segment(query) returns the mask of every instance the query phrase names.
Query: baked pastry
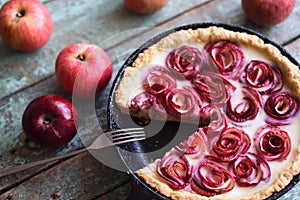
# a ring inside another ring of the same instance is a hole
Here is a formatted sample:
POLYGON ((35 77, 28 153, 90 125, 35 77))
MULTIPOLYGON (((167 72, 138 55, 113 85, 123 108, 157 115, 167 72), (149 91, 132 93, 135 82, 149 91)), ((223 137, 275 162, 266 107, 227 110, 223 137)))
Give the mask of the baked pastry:
POLYGON ((131 66, 126 68, 115 95, 116 103, 123 112, 145 120, 159 119, 180 121, 199 124, 199 129, 169 151, 160 159, 154 161, 136 172, 145 182, 166 196, 175 199, 263 199, 283 189, 300 171, 300 126, 299 122, 300 74, 298 67, 282 54, 278 48, 271 44, 266 43, 256 35, 242 32, 238 32, 215 26, 204 28, 180 30, 165 37, 139 54, 131 66))

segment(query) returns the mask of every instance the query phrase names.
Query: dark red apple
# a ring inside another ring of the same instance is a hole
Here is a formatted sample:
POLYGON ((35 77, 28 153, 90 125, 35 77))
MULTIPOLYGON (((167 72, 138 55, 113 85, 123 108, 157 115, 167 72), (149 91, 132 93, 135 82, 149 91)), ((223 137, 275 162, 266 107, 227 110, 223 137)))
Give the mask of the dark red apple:
POLYGON ((128 8, 134 12, 140 14, 149 14, 155 12, 159 10, 163 7, 168 3, 168 0, 124 0, 125 3, 128 8))
POLYGON ((295 5, 296 1, 297 0, 242 0, 242 7, 246 16, 253 22, 259 25, 266 26, 276 25, 277 24, 285 20, 291 13, 295 5))
POLYGON ((70 141, 76 134, 77 130, 76 128, 76 124, 78 121, 78 114, 76 110, 70 101, 60 96, 48 94, 38 97, 29 103, 25 110, 23 114, 22 121, 23 130, 29 139, 38 144, 47 147, 58 147, 63 145, 70 141))
POLYGON ((0 35, 4 43, 16 50, 23 51, 31 51, 36 50, 44 46, 50 38, 52 31, 52 18, 50 13, 44 4, 37 0, 10 0, 5 3, 2 7, 0 11, 0 35))
POLYGON ((109 57, 103 49, 96 45, 92 44, 73 44, 66 47, 61 51, 57 57, 55 65, 55 72, 57 80, 63 89, 74 96, 83 99, 88 99, 96 96, 106 87, 110 80, 112 73, 112 63, 109 57))

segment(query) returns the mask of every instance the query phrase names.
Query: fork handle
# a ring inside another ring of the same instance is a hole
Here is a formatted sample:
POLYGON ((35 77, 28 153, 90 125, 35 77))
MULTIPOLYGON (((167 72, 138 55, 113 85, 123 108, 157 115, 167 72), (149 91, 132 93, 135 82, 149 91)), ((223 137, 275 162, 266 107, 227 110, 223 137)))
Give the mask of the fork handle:
POLYGON ((37 166, 41 165, 58 160, 76 155, 82 152, 87 151, 87 149, 85 148, 83 148, 63 155, 57 156, 42 160, 37 161, 14 167, 12 167, 12 168, 0 171, 0 178, 2 178, 9 175, 26 170, 37 166))

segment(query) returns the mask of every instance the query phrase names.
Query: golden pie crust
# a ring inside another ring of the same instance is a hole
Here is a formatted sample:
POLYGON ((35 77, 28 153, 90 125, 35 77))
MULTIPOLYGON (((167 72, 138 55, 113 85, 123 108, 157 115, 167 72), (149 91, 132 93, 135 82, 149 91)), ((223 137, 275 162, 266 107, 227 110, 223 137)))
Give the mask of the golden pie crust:
MULTIPOLYGON (((124 74, 116 92, 115 101, 123 113, 128 113, 128 105, 131 99, 128 95, 132 93, 131 88, 133 80, 139 75, 141 69, 152 61, 153 57, 161 51, 168 49, 174 49, 184 45, 199 43, 205 44, 211 42, 219 40, 229 40, 243 45, 247 47, 252 47, 264 54, 282 70, 285 86, 300 100, 300 73, 299 68, 280 52, 279 49, 272 45, 266 43, 256 35, 252 35, 244 32, 239 32, 228 30, 224 28, 215 26, 212 26, 207 28, 203 28, 183 30, 178 31, 169 35, 139 54, 136 60, 129 66, 125 69, 124 74)), ((184 199, 188 200, 209 199, 263 199, 281 190, 290 183, 294 175, 297 175, 300 171, 300 143, 298 147, 294 147, 296 150, 294 159, 286 169, 280 173, 278 178, 257 192, 246 197, 241 197, 233 196, 228 193, 218 195, 211 197, 207 197, 181 190, 176 191, 169 187, 157 173, 156 170, 156 163, 155 161, 144 168, 136 171, 136 174, 144 179, 146 183, 157 190, 164 195, 173 199, 184 199)))

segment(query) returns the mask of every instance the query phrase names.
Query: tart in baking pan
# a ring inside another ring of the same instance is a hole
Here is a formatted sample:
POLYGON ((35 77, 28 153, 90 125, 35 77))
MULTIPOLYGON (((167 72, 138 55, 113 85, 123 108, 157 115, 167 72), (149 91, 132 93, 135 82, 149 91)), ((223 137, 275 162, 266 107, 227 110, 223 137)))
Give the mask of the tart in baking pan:
POLYGON ((257 36, 252 34, 230 30, 215 26, 203 28, 179 30, 166 36, 139 54, 132 64, 126 68, 115 94, 115 100, 121 111, 146 121, 153 119, 160 119, 188 123, 199 124, 198 130, 189 134, 186 139, 165 153, 163 157, 136 171, 137 175, 143 179, 146 183, 164 195, 173 199, 263 199, 283 189, 300 170, 300 126, 299 122, 300 74, 298 67, 282 54, 276 46, 265 42, 257 36))

